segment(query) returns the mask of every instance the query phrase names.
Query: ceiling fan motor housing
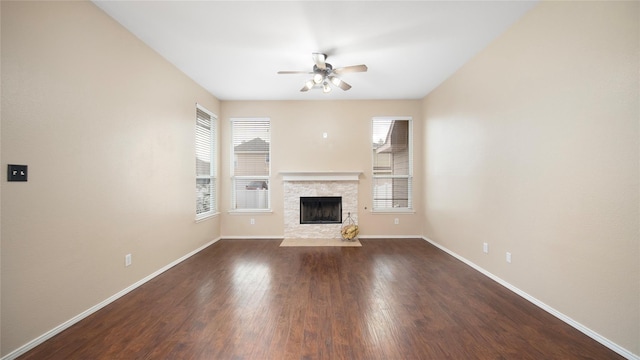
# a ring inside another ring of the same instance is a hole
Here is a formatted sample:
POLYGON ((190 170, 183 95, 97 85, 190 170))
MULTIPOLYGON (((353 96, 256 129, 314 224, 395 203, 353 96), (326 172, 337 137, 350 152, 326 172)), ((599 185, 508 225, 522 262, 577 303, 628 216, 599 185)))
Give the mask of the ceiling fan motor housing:
POLYGON ((332 73, 333 69, 332 65, 328 63, 325 63, 325 69, 321 69, 316 65, 313 66, 313 73, 315 74, 319 74, 323 76, 323 79, 327 77, 332 73))

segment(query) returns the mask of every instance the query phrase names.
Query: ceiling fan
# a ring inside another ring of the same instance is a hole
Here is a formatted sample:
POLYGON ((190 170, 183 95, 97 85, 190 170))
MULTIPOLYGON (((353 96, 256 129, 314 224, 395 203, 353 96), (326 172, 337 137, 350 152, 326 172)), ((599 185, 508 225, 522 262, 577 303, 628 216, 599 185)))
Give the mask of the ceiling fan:
POLYGON ((358 72, 366 72, 368 69, 366 65, 356 65, 337 68, 333 68, 331 64, 326 62, 327 55, 323 53, 312 53, 312 58, 315 64, 314 65, 312 71, 279 71, 278 74, 311 74, 314 76, 309 80, 308 80, 300 91, 305 92, 313 88, 322 88, 323 92, 327 93, 331 91, 330 83, 345 91, 350 89, 352 87, 337 76, 347 73, 358 72))

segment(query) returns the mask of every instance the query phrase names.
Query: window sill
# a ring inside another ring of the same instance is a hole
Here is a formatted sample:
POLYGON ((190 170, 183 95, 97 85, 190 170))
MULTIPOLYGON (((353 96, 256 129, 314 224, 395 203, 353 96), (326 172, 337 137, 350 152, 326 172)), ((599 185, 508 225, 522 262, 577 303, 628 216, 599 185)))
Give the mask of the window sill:
POLYGON ((273 209, 237 209, 235 210, 230 210, 229 209, 228 214, 233 215, 237 215, 256 214, 268 214, 273 213, 273 209))
POLYGON ((401 208, 403 209, 396 209, 390 208, 392 209, 380 209, 376 210, 372 209, 370 212, 373 214, 377 214, 381 215, 388 214, 396 214, 400 213, 409 214, 415 214, 415 210, 413 209, 401 208))
POLYGON ((204 222, 205 221, 218 216, 221 213, 217 212, 214 212, 216 213, 210 213, 205 215, 201 215, 197 217, 196 216, 195 223, 197 223, 204 222))

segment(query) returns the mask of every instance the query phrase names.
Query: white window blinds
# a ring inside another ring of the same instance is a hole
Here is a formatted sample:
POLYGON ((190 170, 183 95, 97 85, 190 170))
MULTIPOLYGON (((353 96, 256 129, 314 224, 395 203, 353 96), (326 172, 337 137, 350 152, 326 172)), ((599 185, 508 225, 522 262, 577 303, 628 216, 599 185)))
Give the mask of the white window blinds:
POLYGON ((410 118, 373 118, 372 122, 373 184, 373 210, 385 211, 404 210, 412 210, 412 124, 410 118))
POLYGON ((232 208, 238 210, 266 210, 270 208, 269 178, 270 174, 270 118, 237 118, 231 119, 232 127, 232 152, 233 156, 232 167, 233 180, 232 195, 232 208))
POLYGON ((196 105, 196 128, 195 135, 196 165, 196 219, 204 218, 213 214, 217 211, 216 192, 216 119, 214 115, 199 105, 196 105))

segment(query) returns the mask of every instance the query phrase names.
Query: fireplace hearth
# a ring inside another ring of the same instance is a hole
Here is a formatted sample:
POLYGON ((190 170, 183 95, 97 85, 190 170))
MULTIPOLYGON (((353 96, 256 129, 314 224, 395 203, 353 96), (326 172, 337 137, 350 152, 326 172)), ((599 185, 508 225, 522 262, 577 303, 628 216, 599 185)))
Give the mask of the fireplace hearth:
POLYGON ((300 197, 300 224, 338 224, 342 223, 342 197, 338 196, 317 196, 315 197, 300 197))

